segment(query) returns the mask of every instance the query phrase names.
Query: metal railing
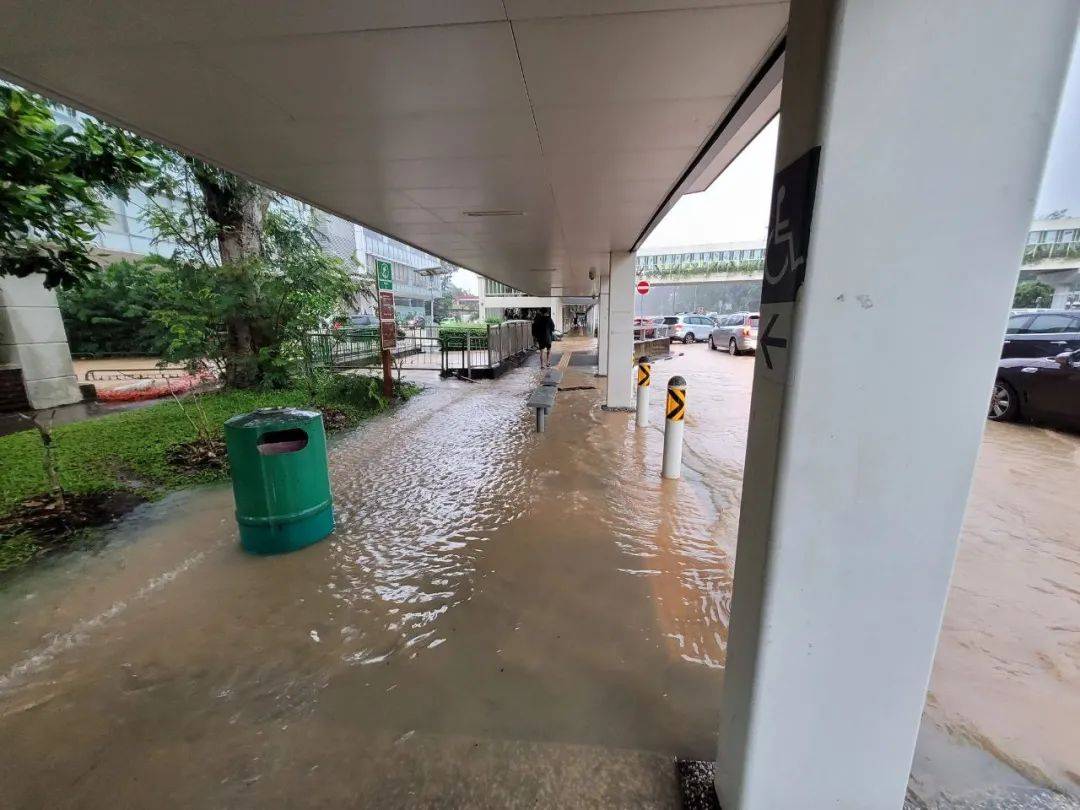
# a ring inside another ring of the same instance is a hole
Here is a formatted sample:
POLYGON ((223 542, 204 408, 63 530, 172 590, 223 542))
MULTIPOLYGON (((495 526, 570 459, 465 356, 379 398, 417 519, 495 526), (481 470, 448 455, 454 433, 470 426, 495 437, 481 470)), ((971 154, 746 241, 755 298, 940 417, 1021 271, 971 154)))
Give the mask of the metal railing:
POLYGON ((483 332, 476 330, 464 330, 441 337, 442 351, 442 370, 444 374, 463 374, 471 378, 474 372, 492 373, 503 368, 505 364, 518 361, 533 347, 534 343, 531 332, 531 321, 517 320, 494 324, 489 324, 483 332))
MULTIPOLYGON (((492 369, 520 356, 533 347, 530 321, 510 321, 499 324, 491 324, 482 329, 448 329, 444 332, 437 326, 399 328, 392 354, 397 359, 405 358, 406 368, 428 368, 449 373, 466 372, 470 377, 473 369, 492 369)), ((362 368, 376 368, 381 366, 381 344, 377 329, 365 329, 307 333, 303 340, 303 354, 308 368, 335 371, 362 368)))
POLYGON ((171 379, 187 376, 191 373, 183 367, 161 368, 98 368, 88 369, 84 375, 84 380, 91 381, 143 380, 150 379, 154 380, 171 379))
POLYGON ((1030 244, 1025 247, 1023 258, 1024 265, 1052 259, 1059 259, 1080 258, 1080 241, 1070 241, 1068 242, 1059 242, 1035 244, 1030 244))
POLYGON ((305 333, 302 343, 303 355, 309 370, 316 369, 334 370, 364 367, 380 363, 380 339, 376 329, 364 329, 362 330, 340 330, 332 332, 314 333, 305 333))

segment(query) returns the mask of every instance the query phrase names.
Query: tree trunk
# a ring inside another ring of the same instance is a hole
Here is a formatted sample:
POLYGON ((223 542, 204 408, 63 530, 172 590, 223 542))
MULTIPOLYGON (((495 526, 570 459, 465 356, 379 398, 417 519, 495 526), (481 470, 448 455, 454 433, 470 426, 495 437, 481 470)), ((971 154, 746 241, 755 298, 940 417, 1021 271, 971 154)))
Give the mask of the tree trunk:
MULTIPOLYGON (((188 160, 204 197, 207 215, 218 227, 218 243, 223 273, 234 274, 241 283, 252 271, 253 265, 262 258, 262 236, 263 222, 271 197, 266 190, 247 181, 194 160, 188 160)), ((254 311, 255 284, 247 284, 252 298, 242 304, 232 316, 226 319, 225 385, 234 388, 249 388, 258 385, 262 380, 256 336, 258 330, 248 312, 254 311)))

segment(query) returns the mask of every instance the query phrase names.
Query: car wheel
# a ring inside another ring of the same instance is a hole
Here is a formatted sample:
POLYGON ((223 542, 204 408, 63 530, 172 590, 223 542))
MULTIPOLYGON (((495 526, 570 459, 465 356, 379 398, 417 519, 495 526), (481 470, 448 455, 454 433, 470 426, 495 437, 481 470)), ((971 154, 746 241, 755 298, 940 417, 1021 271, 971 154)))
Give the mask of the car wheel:
POLYGON ((739 353, 736 340, 735 338, 731 338, 729 342, 728 349, 730 356, 737 356, 739 353))
POLYGON ((695 343, 696 339, 693 333, 688 333, 683 340, 684 344, 691 344, 695 343))
POLYGON ((1001 379, 995 381, 988 412, 988 418, 994 421, 1012 421, 1017 418, 1019 411, 1019 397, 1014 387, 1001 379))
POLYGON ((709 346, 710 350, 717 350, 713 337, 710 334, 709 341, 709 346))

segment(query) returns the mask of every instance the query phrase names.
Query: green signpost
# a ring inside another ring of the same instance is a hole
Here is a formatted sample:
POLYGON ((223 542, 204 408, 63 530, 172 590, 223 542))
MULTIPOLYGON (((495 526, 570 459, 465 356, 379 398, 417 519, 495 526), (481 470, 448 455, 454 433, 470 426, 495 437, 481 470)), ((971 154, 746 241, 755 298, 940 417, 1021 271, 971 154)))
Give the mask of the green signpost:
POLYGON ((391 365, 391 350, 396 344, 396 324, 393 307, 393 283, 392 266, 390 262, 376 259, 375 263, 377 287, 379 294, 380 335, 382 348, 383 382, 383 394, 388 398, 393 395, 393 385, 391 365))
POLYGON ((377 286, 379 290, 393 290, 393 285, 392 266, 390 262, 379 260, 375 260, 376 270, 377 286))

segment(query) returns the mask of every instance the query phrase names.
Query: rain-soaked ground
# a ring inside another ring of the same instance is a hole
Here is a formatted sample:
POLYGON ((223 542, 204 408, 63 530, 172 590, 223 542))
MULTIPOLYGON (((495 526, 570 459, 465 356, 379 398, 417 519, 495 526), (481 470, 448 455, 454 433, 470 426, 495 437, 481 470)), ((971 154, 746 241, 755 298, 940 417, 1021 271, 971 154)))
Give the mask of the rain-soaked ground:
MULTIPOLYGON (((13 807, 274 806, 677 807, 671 757, 713 758, 753 358, 730 358, 698 345, 653 368, 659 381, 678 371, 691 383, 683 481, 660 482, 661 402, 654 396, 652 429, 636 431, 629 415, 602 412, 594 369, 571 362, 562 385, 597 388, 562 392, 545 434, 536 435, 522 401, 539 374, 535 364, 490 383, 436 382, 404 408, 333 442, 330 453, 339 528, 329 540, 292 555, 257 559, 238 550, 227 487, 188 491, 141 509, 96 554, 62 557, 6 584, 0 598, 0 802, 13 807)), ((973 795, 1032 797, 1040 785, 1079 794, 1080 555, 1075 497, 1080 439, 1035 427, 989 425, 965 530, 911 785, 914 806, 1012 807, 967 801, 973 795)), ((580 360, 588 344, 565 342, 580 360)), ((1044 807, 1069 806, 1044 796, 1044 807)))

